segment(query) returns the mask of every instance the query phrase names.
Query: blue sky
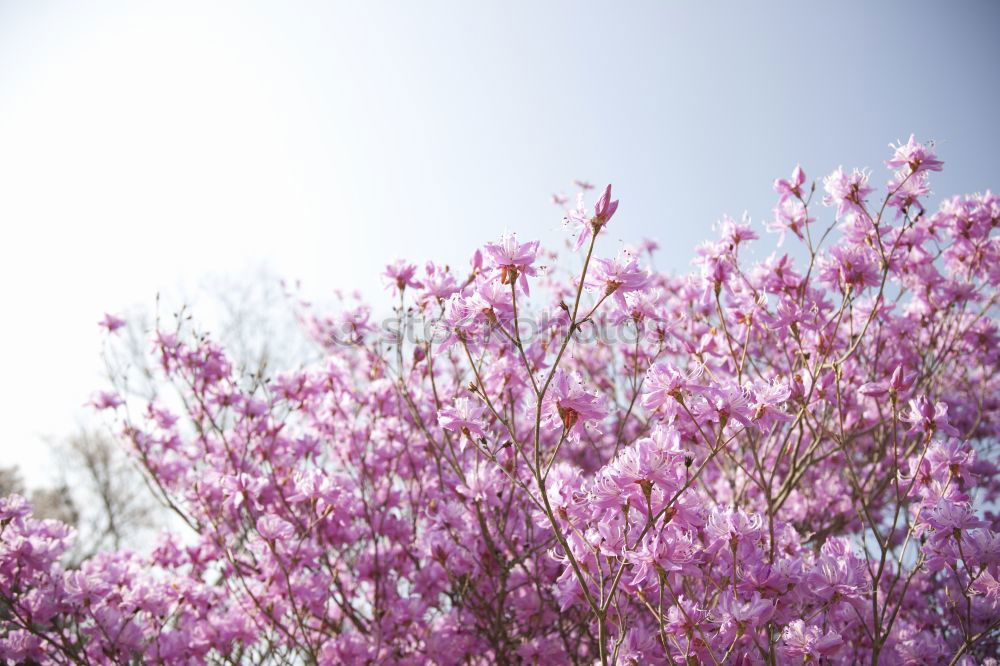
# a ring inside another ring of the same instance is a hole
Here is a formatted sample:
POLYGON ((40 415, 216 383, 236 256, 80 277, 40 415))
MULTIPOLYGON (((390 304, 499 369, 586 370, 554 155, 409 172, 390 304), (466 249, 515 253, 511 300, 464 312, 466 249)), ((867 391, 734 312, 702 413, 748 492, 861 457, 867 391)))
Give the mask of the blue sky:
POLYGON ((767 219, 774 200, 769 183, 801 162, 809 177, 820 177, 840 165, 873 167, 879 184, 890 140, 934 139, 947 169, 932 180, 938 196, 1000 187, 1000 134, 997 130, 1000 5, 993 2, 684 3, 454 2, 277 3, 0 2, 0 213, 5 237, 0 246, 0 276, 7 316, 0 338, 6 358, 1 399, 7 419, 2 458, 44 472, 42 435, 63 436, 86 414, 80 407, 100 381, 98 318, 213 274, 233 275, 262 263, 281 276, 304 279, 308 294, 359 286, 378 298, 381 265, 395 256, 463 263, 472 249, 506 229, 557 244, 560 214, 547 198, 577 177, 613 184, 622 202, 605 247, 647 236, 661 241, 660 268, 685 269, 694 247, 723 213, 767 219))

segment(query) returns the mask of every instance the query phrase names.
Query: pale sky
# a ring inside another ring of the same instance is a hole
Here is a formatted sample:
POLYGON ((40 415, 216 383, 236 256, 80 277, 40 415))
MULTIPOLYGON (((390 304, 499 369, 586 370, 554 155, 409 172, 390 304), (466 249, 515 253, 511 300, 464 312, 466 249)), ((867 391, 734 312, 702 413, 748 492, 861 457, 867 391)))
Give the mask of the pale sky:
POLYGON ((748 210, 756 223, 769 216, 774 200, 769 184, 801 162, 810 177, 821 177, 840 165, 874 167, 880 184, 889 142, 909 136, 934 140, 947 169, 932 180, 937 196, 1000 187, 1000 135, 997 130, 1000 5, 992 2, 830 2, 805 10, 806 3, 638 2, 47 2, 0 2, 0 278, 5 315, 0 340, 4 361, 0 398, 4 419, 0 465, 20 463, 34 480, 48 471, 42 436, 65 436, 89 415, 82 405, 101 383, 99 319, 212 275, 235 275, 261 263, 280 276, 304 280, 307 294, 358 288, 378 298, 382 265, 395 256, 463 262, 476 246, 507 229, 557 244, 560 213, 547 199, 576 178, 613 183, 621 202, 607 246, 648 236, 661 240, 660 268, 682 270, 719 216, 748 210))

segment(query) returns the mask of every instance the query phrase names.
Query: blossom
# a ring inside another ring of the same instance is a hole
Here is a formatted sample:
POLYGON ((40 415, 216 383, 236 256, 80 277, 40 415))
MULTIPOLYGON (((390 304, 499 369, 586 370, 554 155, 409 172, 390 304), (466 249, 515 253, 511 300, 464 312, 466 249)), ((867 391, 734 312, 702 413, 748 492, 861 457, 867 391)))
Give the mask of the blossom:
POLYGON ((928 149, 928 147, 915 141, 915 135, 911 134, 907 143, 889 144, 895 151, 893 157, 886 161, 886 165, 891 168, 906 167, 907 174, 915 174, 925 171, 942 171, 944 163, 936 158, 935 154, 928 149))
POLYGON ((609 183, 595 205, 594 214, 589 215, 583 203, 583 192, 579 195, 576 209, 569 211, 564 221, 565 225, 574 228, 576 235, 575 248, 578 249, 583 246, 587 239, 598 234, 610 220, 618 209, 619 200, 611 200, 611 187, 609 183))
POLYGON ((659 364, 653 366, 647 371, 642 402, 646 409, 655 410, 665 405, 669 406, 682 401, 686 392, 700 392, 706 390, 705 386, 695 383, 703 374, 704 366, 697 365, 687 372, 682 371, 670 364, 659 364))
POLYGON ((762 534, 763 524, 763 518, 758 514, 749 513, 733 507, 727 507, 713 512, 709 517, 705 527, 706 536, 709 544, 706 550, 710 554, 722 551, 736 550, 738 556, 746 556, 752 554, 762 534))
POLYGON ((720 625, 720 630, 726 634, 737 632, 741 634, 748 629, 754 629, 765 623, 772 615, 774 611, 774 603, 763 598, 756 592, 747 600, 740 599, 733 595, 731 590, 726 590, 722 595, 715 610, 715 616, 720 625))
POLYGON ((866 396, 879 397, 888 394, 895 396, 905 391, 911 385, 915 378, 913 375, 907 375, 904 371, 902 365, 897 365, 892 374, 888 379, 880 382, 875 382, 867 383, 860 387, 859 392, 866 396))
POLYGON ((114 333, 126 324, 125 320, 111 314, 105 313, 104 318, 99 322, 99 326, 106 329, 110 333, 114 333))
POLYGON ((922 214, 925 210, 920 198, 930 193, 930 187, 928 183, 925 171, 907 174, 902 170, 895 174, 888 184, 890 195, 887 204, 897 209, 897 218, 904 214, 907 210, 914 206, 922 214))
POLYGON ((422 283, 414 279, 417 270, 417 266, 402 259, 399 259, 387 266, 383 274, 385 278, 387 288, 393 288, 398 289, 401 293, 406 287, 417 288, 423 287, 422 283))
POLYGON ((757 234, 751 229, 749 217, 745 212, 742 222, 737 222, 732 218, 728 216, 724 216, 721 221, 720 237, 724 243, 734 248, 742 243, 759 238, 757 234))
POLYGON ((850 212, 865 214, 864 203, 866 196, 875 190, 869 186, 869 172, 855 169, 849 174, 845 173, 842 167, 838 167, 832 174, 824 178, 824 188, 827 193, 823 200, 824 205, 837 205, 836 216, 839 218, 850 212))
POLYGON ((840 287, 845 290, 850 288, 857 292, 868 287, 877 287, 880 282, 880 273, 874 254, 867 248, 855 246, 838 246, 832 248, 827 255, 822 258, 819 267, 819 277, 828 284, 840 287))
POLYGON ((15 519, 22 519, 30 515, 31 508, 27 501, 23 496, 16 494, 11 494, 4 497, 0 497, 0 522, 7 523, 15 519))
POLYGON ((99 410, 112 409, 116 409, 124 403, 117 393, 105 391, 99 391, 94 394, 89 404, 99 410))
POLYGON ((855 556, 850 547, 844 539, 830 539, 821 548, 820 556, 806 577, 810 594, 827 603, 836 599, 857 600, 867 591, 866 587, 868 583, 864 563, 855 556))
POLYGON ((438 422, 440 426, 448 430, 459 432, 469 435, 483 436, 483 408, 475 403, 470 398, 464 397, 456 398, 452 406, 438 410, 438 422))
POLYGON ((933 441, 927 449, 925 458, 927 462, 941 479, 953 479, 959 482, 972 483, 976 475, 974 470, 978 467, 977 462, 977 454, 968 442, 955 438, 949 438, 943 441, 939 440, 933 441))
POLYGON ((517 242, 516 234, 506 233, 502 235, 499 243, 487 243, 485 247, 494 264, 498 268, 502 284, 512 284, 520 278, 518 282, 525 296, 529 294, 527 276, 536 275, 536 270, 532 267, 538 252, 539 240, 521 244, 517 242))
POLYGON ((798 619, 791 622, 782 632, 782 652, 789 657, 810 660, 817 660, 835 655, 844 643, 841 637, 836 631, 831 630, 824 632, 822 628, 814 625, 806 626, 803 620, 798 619))
POLYGON ((577 373, 568 373, 559 370, 551 383, 546 400, 549 405, 545 411, 545 418, 550 428, 560 427, 567 432, 577 435, 582 433, 586 425, 604 418, 607 413, 599 396, 586 390, 581 376, 577 373))
POLYGON ((707 612, 693 600, 680 596, 677 601, 668 611, 666 628, 667 632, 675 636, 694 638, 701 629, 702 625, 707 624, 707 612))
POLYGON ((750 395, 748 390, 735 384, 730 384, 722 386, 714 386, 703 394, 704 400, 696 406, 695 413, 700 423, 718 423, 723 426, 735 420, 747 428, 752 426, 752 411, 750 407, 750 395))
POLYGON ((629 554, 628 558, 633 567, 634 576, 631 582, 632 586, 652 586, 659 582, 658 571, 670 573, 681 572, 692 574, 697 571, 695 564, 699 561, 699 549, 692 534, 675 529, 669 529, 652 533, 642 541, 638 548, 629 554))
POLYGON ((805 181, 805 174, 800 165, 797 165, 793 170, 790 179, 776 179, 773 186, 774 190, 779 194, 779 205, 783 204, 786 200, 792 197, 801 199, 803 195, 801 188, 805 181))
POLYGON ((1000 580, 998 580, 998 574, 987 571, 983 571, 970 587, 970 593, 974 595, 978 595, 982 597, 995 609, 1000 605, 1000 580))
POLYGON ((661 289, 644 289, 625 293, 622 301, 615 300, 615 313, 613 321, 616 325, 630 321, 641 327, 648 322, 652 322, 656 328, 664 333, 670 330, 675 322, 667 321, 664 317, 664 295, 661 289))
POLYGON ((457 292, 459 288, 454 276, 448 268, 436 266, 433 262, 428 262, 425 266, 425 273, 426 277, 423 281, 423 290, 418 298, 419 303, 426 304, 430 302, 441 303, 457 292))
POLYGON ((595 212, 593 224, 596 228, 605 225, 610 220, 617 210, 619 202, 618 200, 611 200, 611 185, 608 184, 595 206, 595 212))
POLYGON ((623 249, 614 259, 595 259, 587 277, 586 286, 600 292, 603 297, 613 295, 620 306, 625 306, 624 294, 641 290, 645 288, 649 281, 649 273, 639 267, 637 257, 623 249))
POLYGON ((769 382, 759 381, 755 383, 753 391, 753 399, 750 405, 752 419, 761 430, 766 430, 773 424, 779 422, 786 422, 792 420, 791 416, 781 410, 779 406, 789 398, 791 391, 787 383, 782 380, 773 380, 769 382))
POLYGON ((805 237, 805 228, 816 219, 808 216, 806 206, 800 201, 793 199, 784 199, 774 210, 774 220, 766 224, 767 231, 779 233, 778 247, 783 246, 786 231, 790 231, 802 241, 805 237))
POLYGON ((670 426, 656 429, 651 437, 642 438, 633 445, 625 449, 602 470, 602 474, 610 476, 623 496, 637 499, 636 506, 644 507, 644 493, 654 488, 663 491, 673 490, 680 485, 682 477, 681 471, 686 453, 680 446, 680 433, 674 428, 670 426))
POLYGON ((261 537, 267 541, 281 541, 286 540, 292 537, 294 533, 294 527, 284 519, 274 515, 266 515, 259 518, 256 523, 257 530, 261 537))
POLYGON ((986 522, 978 518, 969 503, 951 501, 943 499, 927 512, 926 523, 935 530, 932 540, 938 543, 951 538, 959 539, 963 531, 985 526, 986 522))
POLYGON ((920 433, 934 433, 938 432, 956 437, 960 434, 948 421, 948 406, 942 402, 930 403, 926 396, 922 395, 909 401, 909 410, 901 416, 899 420, 912 424, 909 434, 920 433))

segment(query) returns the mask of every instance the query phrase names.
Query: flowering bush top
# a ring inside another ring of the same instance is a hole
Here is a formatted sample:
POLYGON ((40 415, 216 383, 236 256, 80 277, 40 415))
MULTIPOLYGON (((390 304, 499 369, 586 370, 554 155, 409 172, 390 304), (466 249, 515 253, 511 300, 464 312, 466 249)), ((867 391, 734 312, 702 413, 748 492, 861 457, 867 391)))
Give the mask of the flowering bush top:
MULTIPOLYGON (((931 149, 911 138, 886 163, 894 171, 881 195, 870 171, 838 169, 822 181, 824 211, 815 210, 813 185, 801 167, 774 183, 778 201, 768 230, 801 244, 803 261, 776 252, 750 265, 743 249, 758 237, 747 221, 723 220, 719 239, 697 248, 696 273, 673 277, 652 271, 642 259, 653 245, 610 249, 604 236, 618 209, 609 185, 588 209, 588 183, 564 219, 583 268, 568 274, 541 266, 556 255, 509 233, 475 253, 468 275, 434 264, 393 263, 385 271, 386 286, 398 299, 397 326, 388 337, 362 305, 331 317, 304 311, 303 321, 327 353, 322 363, 260 382, 241 375, 219 345, 180 326, 158 331, 153 345, 162 383, 177 387, 181 411, 116 392, 98 393, 94 406, 112 413, 156 495, 190 528, 189 535, 166 534, 150 553, 107 552, 70 571, 59 562, 71 534, 58 523, 35 520, 16 495, 0 500, 0 655, 13 663, 305 663, 938 664, 996 663, 1000 617, 1000 537, 996 513, 1000 388, 997 301, 1000 296, 1000 198, 990 193, 946 199, 935 213, 924 209, 929 173, 943 168, 931 149)), ((102 324, 112 334, 122 323, 109 317, 102 324)))

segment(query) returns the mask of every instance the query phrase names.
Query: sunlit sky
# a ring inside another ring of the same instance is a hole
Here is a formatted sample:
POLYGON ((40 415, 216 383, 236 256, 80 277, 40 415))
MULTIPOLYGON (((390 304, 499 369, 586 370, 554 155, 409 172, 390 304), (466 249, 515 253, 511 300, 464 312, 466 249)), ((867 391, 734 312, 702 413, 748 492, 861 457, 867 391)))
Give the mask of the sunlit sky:
POLYGON ((909 136, 934 140, 947 169, 932 180, 937 196, 1000 187, 1000 134, 997 130, 1000 5, 993 2, 806 3, 636 2, 52 2, 0 2, 0 273, 3 300, 0 465, 21 464, 31 480, 44 479, 49 465, 43 438, 65 436, 89 418, 82 405, 101 383, 99 319, 212 275, 235 275, 262 264, 278 275, 304 281, 308 294, 358 288, 378 298, 380 267, 395 256, 463 263, 476 246, 507 229, 558 244, 560 212, 547 199, 577 177, 614 185, 621 202, 606 245, 652 236, 664 246, 657 266, 681 271, 720 215, 748 212, 756 223, 771 215, 771 181, 801 162, 810 177, 820 177, 840 165, 874 167, 880 184, 889 142, 909 136))

